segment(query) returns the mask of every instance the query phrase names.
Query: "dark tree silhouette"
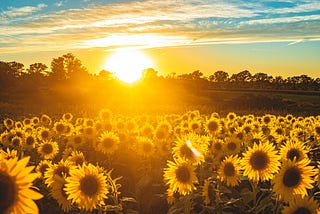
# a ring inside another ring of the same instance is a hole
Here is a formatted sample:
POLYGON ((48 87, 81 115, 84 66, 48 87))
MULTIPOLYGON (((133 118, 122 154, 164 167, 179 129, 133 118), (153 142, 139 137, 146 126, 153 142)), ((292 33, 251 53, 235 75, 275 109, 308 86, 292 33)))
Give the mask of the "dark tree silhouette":
POLYGON ((216 71, 214 74, 209 76, 209 80, 212 82, 217 82, 221 83, 222 82, 226 82, 228 80, 229 74, 227 72, 223 71, 216 71))

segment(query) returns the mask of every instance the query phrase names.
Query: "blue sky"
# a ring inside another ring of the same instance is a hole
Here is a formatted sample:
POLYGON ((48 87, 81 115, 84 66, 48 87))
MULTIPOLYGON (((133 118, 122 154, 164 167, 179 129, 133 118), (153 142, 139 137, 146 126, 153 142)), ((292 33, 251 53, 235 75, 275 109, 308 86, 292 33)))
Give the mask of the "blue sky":
MULTIPOLYGON (((274 44, 279 48, 286 46, 294 46, 302 48, 293 48, 298 58, 307 55, 313 55, 320 50, 320 0, 302 0, 294 1, 290 0, 276 1, 267 0, 257 1, 252 0, 246 1, 231 0, 227 1, 209 0, 162 0, 135 1, 71 0, 45 1, 27 0, 0 0, 0 60, 26 59, 26 63, 30 63, 30 55, 38 56, 40 52, 63 53, 72 51, 79 52, 95 48, 107 52, 120 47, 136 47, 149 50, 154 49, 179 47, 187 49, 201 47, 203 58, 210 60, 210 53, 217 47, 221 48, 244 47, 252 49, 260 49, 264 52, 272 52, 274 44)), ((306 70, 310 71, 312 76, 316 76, 320 69, 319 60, 308 62, 306 70)), ((46 62, 51 59, 47 53, 42 56, 47 56, 46 62)), ((281 54, 293 54, 287 50, 281 54)), ((254 57, 252 63, 256 63, 254 57)))

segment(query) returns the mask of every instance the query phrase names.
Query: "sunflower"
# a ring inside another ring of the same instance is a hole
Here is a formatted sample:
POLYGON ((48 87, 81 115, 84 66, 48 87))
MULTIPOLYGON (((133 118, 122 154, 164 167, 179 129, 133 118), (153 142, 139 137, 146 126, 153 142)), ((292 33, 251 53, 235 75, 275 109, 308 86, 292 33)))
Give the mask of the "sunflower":
POLYGON ((152 140, 146 137, 138 137, 137 140, 137 153, 142 156, 145 157, 151 157, 153 154, 154 156, 155 146, 152 140))
POLYGON ((41 178, 44 178, 45 173, 52 165, 51 161, 47 160, 44 160, 40 161, 36 167, 35 171, 40 175, 37 177, 41 178))
POLYGON ((5 159, 1 160, 0 167, 0 207, 1 213, 38 213, 39 211, 37 206, 34 200, 38 200, 42 198, 41 194, 33 190, 32 189, 32 182, 36 179, 37 175, 36 173, 30 173, 34 167, 32 166, 26 166, 30 158, 29 156, 18 161, 18 158, 14 158, 6 160, 5 159))
POLYGON ((68 200, 67 198, 68 196, 64 190, 66 183, 65 179, 62 177, 56 176, 51 188, 51 193, 52 197, 56 200, 61 207, 64 212, 69 212, 71 209, 72 205, 71 200, 68 200))
POLYGON ((67 157, 67 160, 71 162, 75 165, 83 165, 81 164, 85 163, 86 159, 85 161, 85 157, 83 153, 79 151, 72 151, 70 155, 70 156, 67 157))
POLYGON ((272 178, 274 173, 275 173, 279 170, 280 162, 280 157, 274 147, 274 146, 267 142, 258 144, 254 143, 253 147, 249 147, 249 149, 242 155, 244 156, 241 162, 242 167, 244 170, 243 175, 256 182, 261 181, 266 181, 272 178))
POLYGON ((59 122, 55 122, 54 125, 53 130, 54 130, 56 134, 60 135, 65 133, 66 128, 65 126, 65 122, 63 121, 57 121, 59 122))
POLYGON ((83 133, 84 137, 88 138, 89 139, 93 139, 96 135, 96 131, 94 127, 92 126, 88 126, 83 128, 83 133))
POLYGON ((12 149, 11 151, 8 147, 6 150, 7 151, 0 150, 0 153, 3 159, 12 159, 18 157, 17 152, 17 150, 12 149))
POLYGON ((320 122, 316 122, 318 123, 314 124, 313 128, 314 130, 314 135, 319 138, 320 138, 320 122))
POLYGON ((40 143, 38 148, 37 149, 38 153, 45 159, 53 159, 57 154, 59 150, 58 143, 54 141, 45 141, 41 143, 40 143))
POLYGON ((198 134, 202 131, 202 125, 200 120, 193 120, 189 122, 189 130, 195 133, 199 133, 198 134))
POLYGON ((172 148, 173 157, 176 159, 183 159, 190 162, 191 163, 197 165, 204 161, 204 156, 208 149, 208 144, 209 144, 208 140, 205 136, 201 136, 193 133, 189 133, 176 141, 176 145, 172 148))
POLYGON ((22 138, 18 136, 14 136, 11 140, 11 145, 16 148, 20 147, 22 145, 23 139, 22 138))
POLYGON ((97 146, 97 149, 105 154, 111 154, 115 152, 118 148, 118 146, 120 142, 119 138, 114 132, 110 132, 106 131, 107 132, 103 132, 99 138, 99 142, 97 146))
POLYGON ((300 142, 292 141, 293 140, 289 141, 284 145, 280 148, 280 155, 283 160, 288 160, 288 159, 292 161, 295 159, 297 161, 299 161, 305 158, 308 158, 307 153, 308 151, 304 145, 300 142))
POLYGON ((37 117, 32 117, 31 120, 31 125, 34 126, 38 126, 40 122, 40 119, 37 117))
POLYGON ((263 123, 263 124, 268 125, 270 125, 273 121, 275 118, 273 115, 267 114, 265 115, 261 118, 261 119, 263 123))
POLYGON ((75 134, 75 135, 68 137, 70 138, 68 142, 68 145, 75 148, 79 148, 80 147, 84 144, 85 140, 84 136, 81 134, 75 134))
POLYGON ((145 124, 140 130, 140 135, 146 137, 151 138, 153 137, 153 133, 154 129, 152 125, 150 124, 145 124))
POLYGON ((48 128, 42 127, 39 129, 38 128, 37 135, 38 133, 38 138, 42 141, 49 141, 51 139, 51 135, 52 135, 50 130, 48 128))
POLYGON ((284 207, 283 211, 282 209, 282 214, 316 214, 320 213, 318 205, 318 203, 312 198, 305 197, 303 198, 300 196, 295 196, 293 200, 290 202, 289 206, 284 207))
POLYGON ((6 120, 5 118, 3 122, 5 127, 7 130, 13 129, 12 128, 14 127, 15 123, 11 118, 6 118, 6 120))
POLYGON ((156 128, 154 133, 154 137, 158 140, 164 140, 168 138, 172 130, 172 128, 171 124, 167 121, 163 121, 159 123, 156 128))
POLYGON ((33 134, 26 134, 24 138, 23 144, 22 144, 25 149, 30 150, 34 148, 35 148, 35 146, 37 143, 37 139, 35 135, 33 134))
POLYGON ((234 187, 234 186, 238 185, 241 176, 240 169, 240 160, 237 155, 235 156, 230 156, 224 159, 221 163, 220 167, 218 171, 218 177, 219 177, 221 181, 225 182, 227 185, 228 186, 234 187))
POLYGON ((52 121, 50 117, 48 115, 44 114, 42 115, 41 115, 40 119, 40 123, 44 126, 50 126, 52 121))
POLYGON ((174 162, 170 161, 166 162, 168 167, 164 169, 164 179, 166 183, 172 191, 173 192, 178 192, 183 195, 186 195, 190 193, 194 190, 196 189, 195 185, 193 184, 198 183, 198 179, 194 171, 195 170, 194 166, 185 161, 178 159, 174 162))
POLYGON ((103 121, 109 121, 112 117, 112 112, 108 109, 103 109, 101 110, 100 110, 99 114, 99 118, 103 121))
POLYGON ((227 119, 230 121, 234 121, 237 117, 236 113, 232 112, 229 112, 227 115, 227 119))
POLYGON ((63 120, 67 122, 71 122, 73 118, 73 115, 72 114, 68 112, 69 113, 64 113, 62 117, 63 120))
POLYGON ((240 152, 241 140, 240 140, 234 136, 230 137, 225 140, 226 142, 224 143, 224 147, 223 149, 227 154, 232 155, 238 154, 240 152))
POLYGON ((17 121, 14 123, 14 127, 20 129, 24 128, 23 127, 23 125, 21 121, 17 121))
POLYGON ((106 177, 103 173, 99 173, 98 168, 91 164, 83 164, 81 167, 72 169, 70 172, 70 177, 66 177, 66 182, 64 190, 68 196, 67 199, 72 201, 72 203, 77 203, 78 207, 87 211, 91 211, 95 208, 100 205, 104 205, 104 201, 107 197, 108 191, 108 187, 106 181, 106 177))
POLYGON ((32 124, 32 122, 30 118, 24 118, 23 123, 24 126, 28 126, 32 124))
POLYGON ((220 131, 222 127, 221 128, 220 120, 218 118, 212 117, 206 121, 205 127, 208 133, 211 134, 215 134, 219 132, 220 131))
POLYGON ((45 182, 45 183, 48 187, 52 187, 51 186, 55 180, 55 177, 58 176, 62 177, 71 175, 70 174, 70 169, 74 167, 70 161, 65 160, 59 160, 61 161, 56 164, 54 164, 48 168, 44 174, 45 182))
POLYGON ((307 159, 303 159, 298 162, 294 160, 294 161, 289 160, 285 162, 281 168, 279 173, 274 177, 274 183, 273 190, 278 196, 286 201, 292 201, 294 195, 300 195, 303 197, 307 195, 307 189, 313 188, 312 182, 314 182, 312 178, 316 173, 313 167, 308 165, 311 161, 307 159))
POLYGON ((225 142, 220 139, 215 138, 215 139, 212 140, 211 148, 211 152, 212 151, 214 155, 218 155, 218 154, 222 153, 224 146, 225 142))

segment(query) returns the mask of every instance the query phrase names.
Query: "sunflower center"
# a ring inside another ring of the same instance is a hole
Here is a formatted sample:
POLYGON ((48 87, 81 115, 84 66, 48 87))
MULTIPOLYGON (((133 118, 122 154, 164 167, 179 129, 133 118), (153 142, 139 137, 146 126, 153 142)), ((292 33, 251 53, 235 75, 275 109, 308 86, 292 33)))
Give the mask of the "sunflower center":
POLYGON ((102 143, 103 143, 103 147, 106 148, 111 148, 114 144, 114 143, 113 139, 109 138, 105 138, 102 143))
POLYGON ((215 150, 220 150, 222 147, 221 143, 215 143, 214 146, 215 150))
POLYGON ((41 133, 41 137, 44 139, 47 139, 49 136, 49 132, 45 130, 46 131, 42 131, 41 133))
POLYGON ((96 177, 92 175, 87 175, 81 179, 80 182, 80 191, 84 193, 86 195, 90 197, 91 197, 97 194, 99 189, 99 184, 96 177))
POLYGON ((80 144, 82 140, 83 139, 79 136, 75 136, 77 137, 74 137, 74 143, 76 144, 80 144))
POLYGON ((235 136, 239 139, 242 140, 243 138, 244 137, 242 132, 240 132, 235 136))
POLYGON ((54 170, 54 173, 55 175, 59 175, 61 177, 64 175, 62 174, 69 175, 69 168, 65 166, 60 166, 58 167, 54 170))
POLYGON ((257 151, 253 153, 250 159, 250 164, 254 170, 261 170, 265 169, 268 165, 269 163, 269 159, 266 153, 262 151, 257 151))
POLYGON ((76 156, 78 157, 75 157, 74 161, 76 165, 82 165, 84 163, 84 159, 80 156, 76 156))
POLYGON ((176 177, 179 182, 186 183, 189 181, 191 176, 189 170, 186 166, 180 166, 180 167, 176 169, 175 174, 176 172, 176 177))
POLYGON ((0 209, 1 211, 5 211, 11 206, 15 203, 17 192, 17 188, 14 182, 11 177, 7 174, 5 173, 0 171, 0 209))
POLYGON ((224 174, 229 177, 231 177, 235 175, 235 168, 233 164, 231 163, 226 163, 224 167, 224 174))
POLYGON ((49 144, 44 144, 42 148, 43 153, 47 154, 51 154, 53 152, 53 148, 51 144, 47 143, 49 144))
POLYGON ((228 150, 232 151, 236 149, 237 148, 236 143, 232 142, 229 142, 227 145, 228 150))
POLYGON ((16 147, 20 145, 20 138, 16 137, 17 138, 13 138, 12 141, 12 145, 16 147))
POLYGON ((315 132, 318 134, 320 134, 320 127, 318 126, 319 127, 315 127, 315 132))
POLYGON ((301 173, 299 169, 295 167, 289 169, 284 173, 283 180, 283 184, 287 187, 294 187, 298 185, 300 183, 301 179, 301 173))
POLYGON ((64 131, 64 125, 62 124, 57 124, 56 129, 56 131, 60 133, 64 131))
POLYGON ((275 131, 276 133, 280 135, 283 134, 283 130, 281 128, 277 128, 275 131))
POLYGON ((191 158, 193 157, 193 153, 192 150, 187 146, 189 145, 183 144, 180 149, 180 151, 182 155, 183 156, 187 158, 191 158))
POLYGON ((26 144, 29 145, 33 145, 34 143, 35 142, 33 137, 32 136, 28 136, 26 139, 26 144))
POLYGON ((287 158, 293 161, 295 157, 297 161, 298 159, 299 161, 300 155, 299 150, 292 148, 294 149, 290 149, 287 153, 287 158))
POLYGON ((312 213, 308 208, 302 207, 300 207, 296 209, 293 213, 294 214, 312 214, 312 213))

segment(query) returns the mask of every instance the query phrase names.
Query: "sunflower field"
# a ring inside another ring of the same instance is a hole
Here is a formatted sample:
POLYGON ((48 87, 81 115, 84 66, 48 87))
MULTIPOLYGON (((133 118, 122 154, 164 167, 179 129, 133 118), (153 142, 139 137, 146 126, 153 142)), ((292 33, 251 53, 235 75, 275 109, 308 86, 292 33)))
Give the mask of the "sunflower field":
POLYGON ((240 116, 233 112, 223 116, 215 112, 205 116, 196 110, 180 114, 124 116, 115 114, 107 109, 103 109, 94 117, 76 117, 71 113, 65 113, 59 117, 54 117, 44 114, 30 117, 16 118, 3 118, 0 127, 0 213, 165 213, 175 214, 187 213, 319 213, 320 187, 319 165, 320 125, 320 116, 299 117, 288 114, 284 116, 277 116, 272 114, 256 115, 249 114, 240 116))

